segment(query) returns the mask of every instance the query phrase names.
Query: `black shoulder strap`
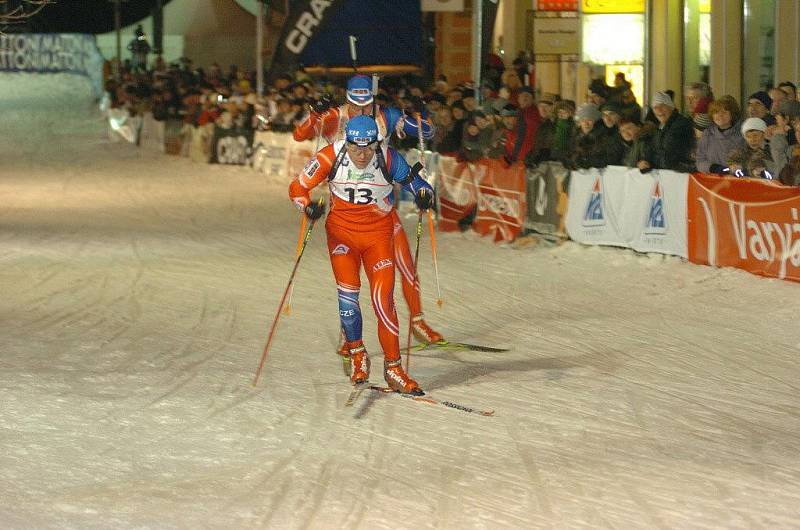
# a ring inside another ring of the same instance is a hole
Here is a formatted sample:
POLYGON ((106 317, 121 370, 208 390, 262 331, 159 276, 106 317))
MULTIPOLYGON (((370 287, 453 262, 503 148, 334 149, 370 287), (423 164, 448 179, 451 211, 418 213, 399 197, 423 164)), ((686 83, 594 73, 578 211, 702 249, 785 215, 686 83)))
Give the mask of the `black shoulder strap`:
POLYGON ((389 173, 385 158, 383 154, 382 145, 382 141, 378 141, 378 145, 376 151, 376 155, 378 163, 378 166, 384 178, 388 184, 393 184, 393 179, 389 173))
POLYGON ((340 167, 346 152, 346 142, 345 142, 337 154, 334 164, 332 166, 327 178, 328 181, 332 181, 335 177, 339 167, 340 167))

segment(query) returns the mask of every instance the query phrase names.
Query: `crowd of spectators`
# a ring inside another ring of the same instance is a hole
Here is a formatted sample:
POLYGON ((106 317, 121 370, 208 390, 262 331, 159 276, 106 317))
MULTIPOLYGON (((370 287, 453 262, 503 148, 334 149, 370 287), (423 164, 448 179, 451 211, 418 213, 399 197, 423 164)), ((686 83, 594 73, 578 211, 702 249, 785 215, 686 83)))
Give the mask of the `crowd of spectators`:
MULTIPOLYGON (((680 112, 672 90, 657 91, 646 106, 639 105, 625 76, 619 73, 611 87, 601 79, 591 81, 582 104, 551 94, 537 94, 527 83, 526 64, 516 61, 509 69, 496 64, 479 88, 467 83, 452 86, 443 75, 428 87, 414 77, 383 77, 375 100, 379 105, 395 106, 409 112, 421 112, 436 126, 430 149, 468 161, 491 157, 508 163, 523 162, 531 168, 545 161, 559 161, 571 169, 619 165, 638 168, 643 172, 658 169, 777 179, 788 185, 800 185, 800 106, 795 85, 789 81, 753 93, 742 105, 730 94, 716 98, 708 84, 697 82, 684 87, 684 113, 680 112)), ((152 70, 124 67, 121 84, 110 80, 107 87, 114 105, 151 111, 156 119, 178 119, 195 127, 213 123, 219 127, 256 128, 290 132, 321 96, 344 102, 345 79, 312 78, 301 71, 275 78, 261 98, 256 97, 254 73, 232 66, 224 72, 217 64, 206 70, 194 67, 188 58, 168 66, 158 59, 152 70)), ((391 140, 399 147, 415 147, 415 138, 391 140)))

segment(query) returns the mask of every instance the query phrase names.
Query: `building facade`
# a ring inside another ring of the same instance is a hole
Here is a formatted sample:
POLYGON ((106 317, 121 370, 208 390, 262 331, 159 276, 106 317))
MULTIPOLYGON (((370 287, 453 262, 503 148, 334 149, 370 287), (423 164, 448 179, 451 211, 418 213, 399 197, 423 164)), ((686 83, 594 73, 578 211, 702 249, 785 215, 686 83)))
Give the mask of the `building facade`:
MULTIPOLYGON (((683 87, 698 80, 709 83, 717 96, 729 93, 741 101, 755 91, 786 81, 800 82, 800 0, 500 0, 493 39, 493 50, 509 64, 521 52, 528 54, 535 63, 535 85, 538 92, 558 93, 567 98, 583 102, 590 79, 603 76, 611 85, 616 71, 625 74, 640 102, 647 102, 655 91, 670 89, 676 92, 676 103, 683 102, 683 87)), ((437 71, 455 82, 471 79, 472 7, 477 0, 466 0, 461 12, 441 12, 436 14, 437 71)))

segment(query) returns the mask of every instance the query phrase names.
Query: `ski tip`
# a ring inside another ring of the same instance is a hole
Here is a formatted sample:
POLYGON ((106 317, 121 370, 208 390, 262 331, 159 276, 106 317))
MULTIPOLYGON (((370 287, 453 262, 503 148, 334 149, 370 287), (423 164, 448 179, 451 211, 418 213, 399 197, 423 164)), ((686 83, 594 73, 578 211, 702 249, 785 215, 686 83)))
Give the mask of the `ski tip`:
POLYGON ((437 305, 440 309, 443 305, 444 301, 441 299, 437 299, 437 305))

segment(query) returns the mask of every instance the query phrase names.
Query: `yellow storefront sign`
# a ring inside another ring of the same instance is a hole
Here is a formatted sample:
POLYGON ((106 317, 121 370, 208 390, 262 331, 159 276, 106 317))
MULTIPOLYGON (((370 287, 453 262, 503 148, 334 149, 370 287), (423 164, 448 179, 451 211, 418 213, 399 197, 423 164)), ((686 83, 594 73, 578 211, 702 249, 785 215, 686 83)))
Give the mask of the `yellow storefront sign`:
POLYGON ((585 13, 643 13, 645 10, 645 0, 581 0, 581 10, 585 13))

